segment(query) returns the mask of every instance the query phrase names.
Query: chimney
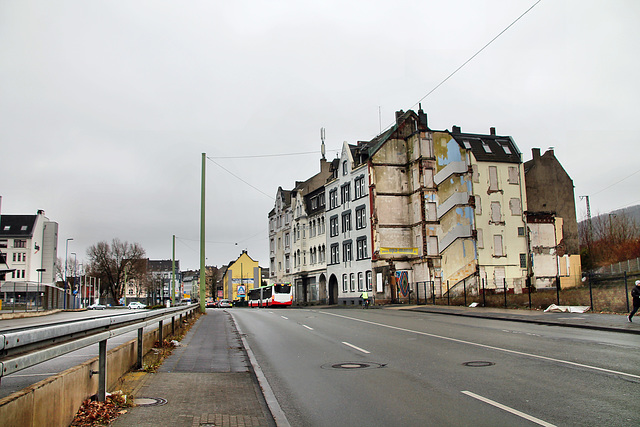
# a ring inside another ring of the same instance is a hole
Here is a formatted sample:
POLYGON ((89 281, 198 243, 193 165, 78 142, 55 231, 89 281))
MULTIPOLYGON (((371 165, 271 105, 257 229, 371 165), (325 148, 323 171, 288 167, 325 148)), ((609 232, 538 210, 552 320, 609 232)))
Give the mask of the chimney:
POLYGON ((428 124, 427 115, 422 109, 421 104, 419 104, 418 116, 419 120, 419 126, 421 130, 427 130, 428 128, 428 124))
POLYGON ((496 128, 494 127, 490 127, 490 135, 491 135, 495 136, 496 134, 496 128))
POLYGON ((534 160, 540 158, 540 148, 532 148, 532 155, 534 160))
POLYGON ((403 110, 398 110, 400 111, 396 111, 395 115, 396 119, 396 123, 399 124, 401 116, 405 113, 404 112, 403 110))
POLYGON ((452 133, 457 133, 457 134, 461 133, 461 128, 458 126, 454 125, 453 127, 452 125, 452 133))

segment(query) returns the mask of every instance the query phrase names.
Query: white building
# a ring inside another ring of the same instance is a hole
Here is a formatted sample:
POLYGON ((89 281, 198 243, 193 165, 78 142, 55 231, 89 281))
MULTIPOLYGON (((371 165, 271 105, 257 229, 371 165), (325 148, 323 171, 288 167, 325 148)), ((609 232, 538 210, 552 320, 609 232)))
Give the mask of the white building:
POLYGON ((325 192, 327 199, 326 217, 327 231, 327 275, 329 284, 328 291, 328 304, 358 305, 362 291, 372 291, 371 242, 369 188, 369 177, 367 161, 367 149, 365 145, 351 145, 345 142, 340 157, 334 160, 331 167, 332 177, 325 187, 325 192))
POLYGON ((10 280, 16 282, 28 282, 53 284, 56 279, 56 269, 58 238, 58 224, 48 219, 43 210, 39 210, 36 215, 0 215, 0 258, 0 265, 3 270, 8 270, 0 280, 10 280))

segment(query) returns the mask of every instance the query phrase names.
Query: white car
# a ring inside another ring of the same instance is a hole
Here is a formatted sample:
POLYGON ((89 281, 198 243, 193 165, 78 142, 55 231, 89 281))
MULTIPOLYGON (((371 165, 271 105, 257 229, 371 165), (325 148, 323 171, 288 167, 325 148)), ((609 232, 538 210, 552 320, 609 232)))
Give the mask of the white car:
POLYGON ((143 309, 147 306, 139 302, 130 302, 127 307, 130 309, 143 309))
POLYGON ((96 303, 95 303, 88 306, 87 307, 88 310, 103 310, 107 308, 105 307, 107 306, 103 305, 96 303))

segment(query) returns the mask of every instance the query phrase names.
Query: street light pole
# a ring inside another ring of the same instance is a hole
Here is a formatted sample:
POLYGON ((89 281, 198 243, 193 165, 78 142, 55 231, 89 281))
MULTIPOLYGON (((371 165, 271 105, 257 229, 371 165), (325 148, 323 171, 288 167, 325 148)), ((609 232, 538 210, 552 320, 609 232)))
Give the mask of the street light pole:
POLYGON ((70 254, 74 256, 73 271, 73 279, 71 289, 71 293, 73 297, 73 309, 76 309, 76 296, 75 292, 77 267, 77 254, 73 252, 70 254))
POLYGON ((63 290, 64 288, 63 305, 63 309, 66 309, 67 294, 66 292, 67 286, 67 282, 68 260, 68 247, 69 241, 73 240, 73 238, 68 238, 66 239, 65 252, 65 266, 64 279, 64 283, 63 290))

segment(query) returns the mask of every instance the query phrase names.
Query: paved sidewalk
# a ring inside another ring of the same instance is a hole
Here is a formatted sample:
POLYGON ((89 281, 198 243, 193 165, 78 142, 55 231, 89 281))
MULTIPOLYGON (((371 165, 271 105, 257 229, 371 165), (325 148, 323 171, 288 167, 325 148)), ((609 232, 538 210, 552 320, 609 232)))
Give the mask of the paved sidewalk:
POLYGON ((120 416, 112 425, 142 427, 146 426, 199 427, 210 426, 223 427, 258 427, 275 425, 255 376, 239 335, 230 314, 222 310, 209 310, 206 316, 201 316, 183 340, 181 344, 163 364, 157 373, 145 375, 133 394, 140 405, 130 408, 126 414, 120 416))
POLYGON ((394 305, 385 308, 390 309, 407 310, 439 314, 501 320, 579 328, 635 334, 640 334, 640 316, 634 317, 635 322, 629 323, 626 315, 591 313, 554 313, 535 310, 524 310, 477 307, 473 308, 461 306, 421 305, 394 305))

